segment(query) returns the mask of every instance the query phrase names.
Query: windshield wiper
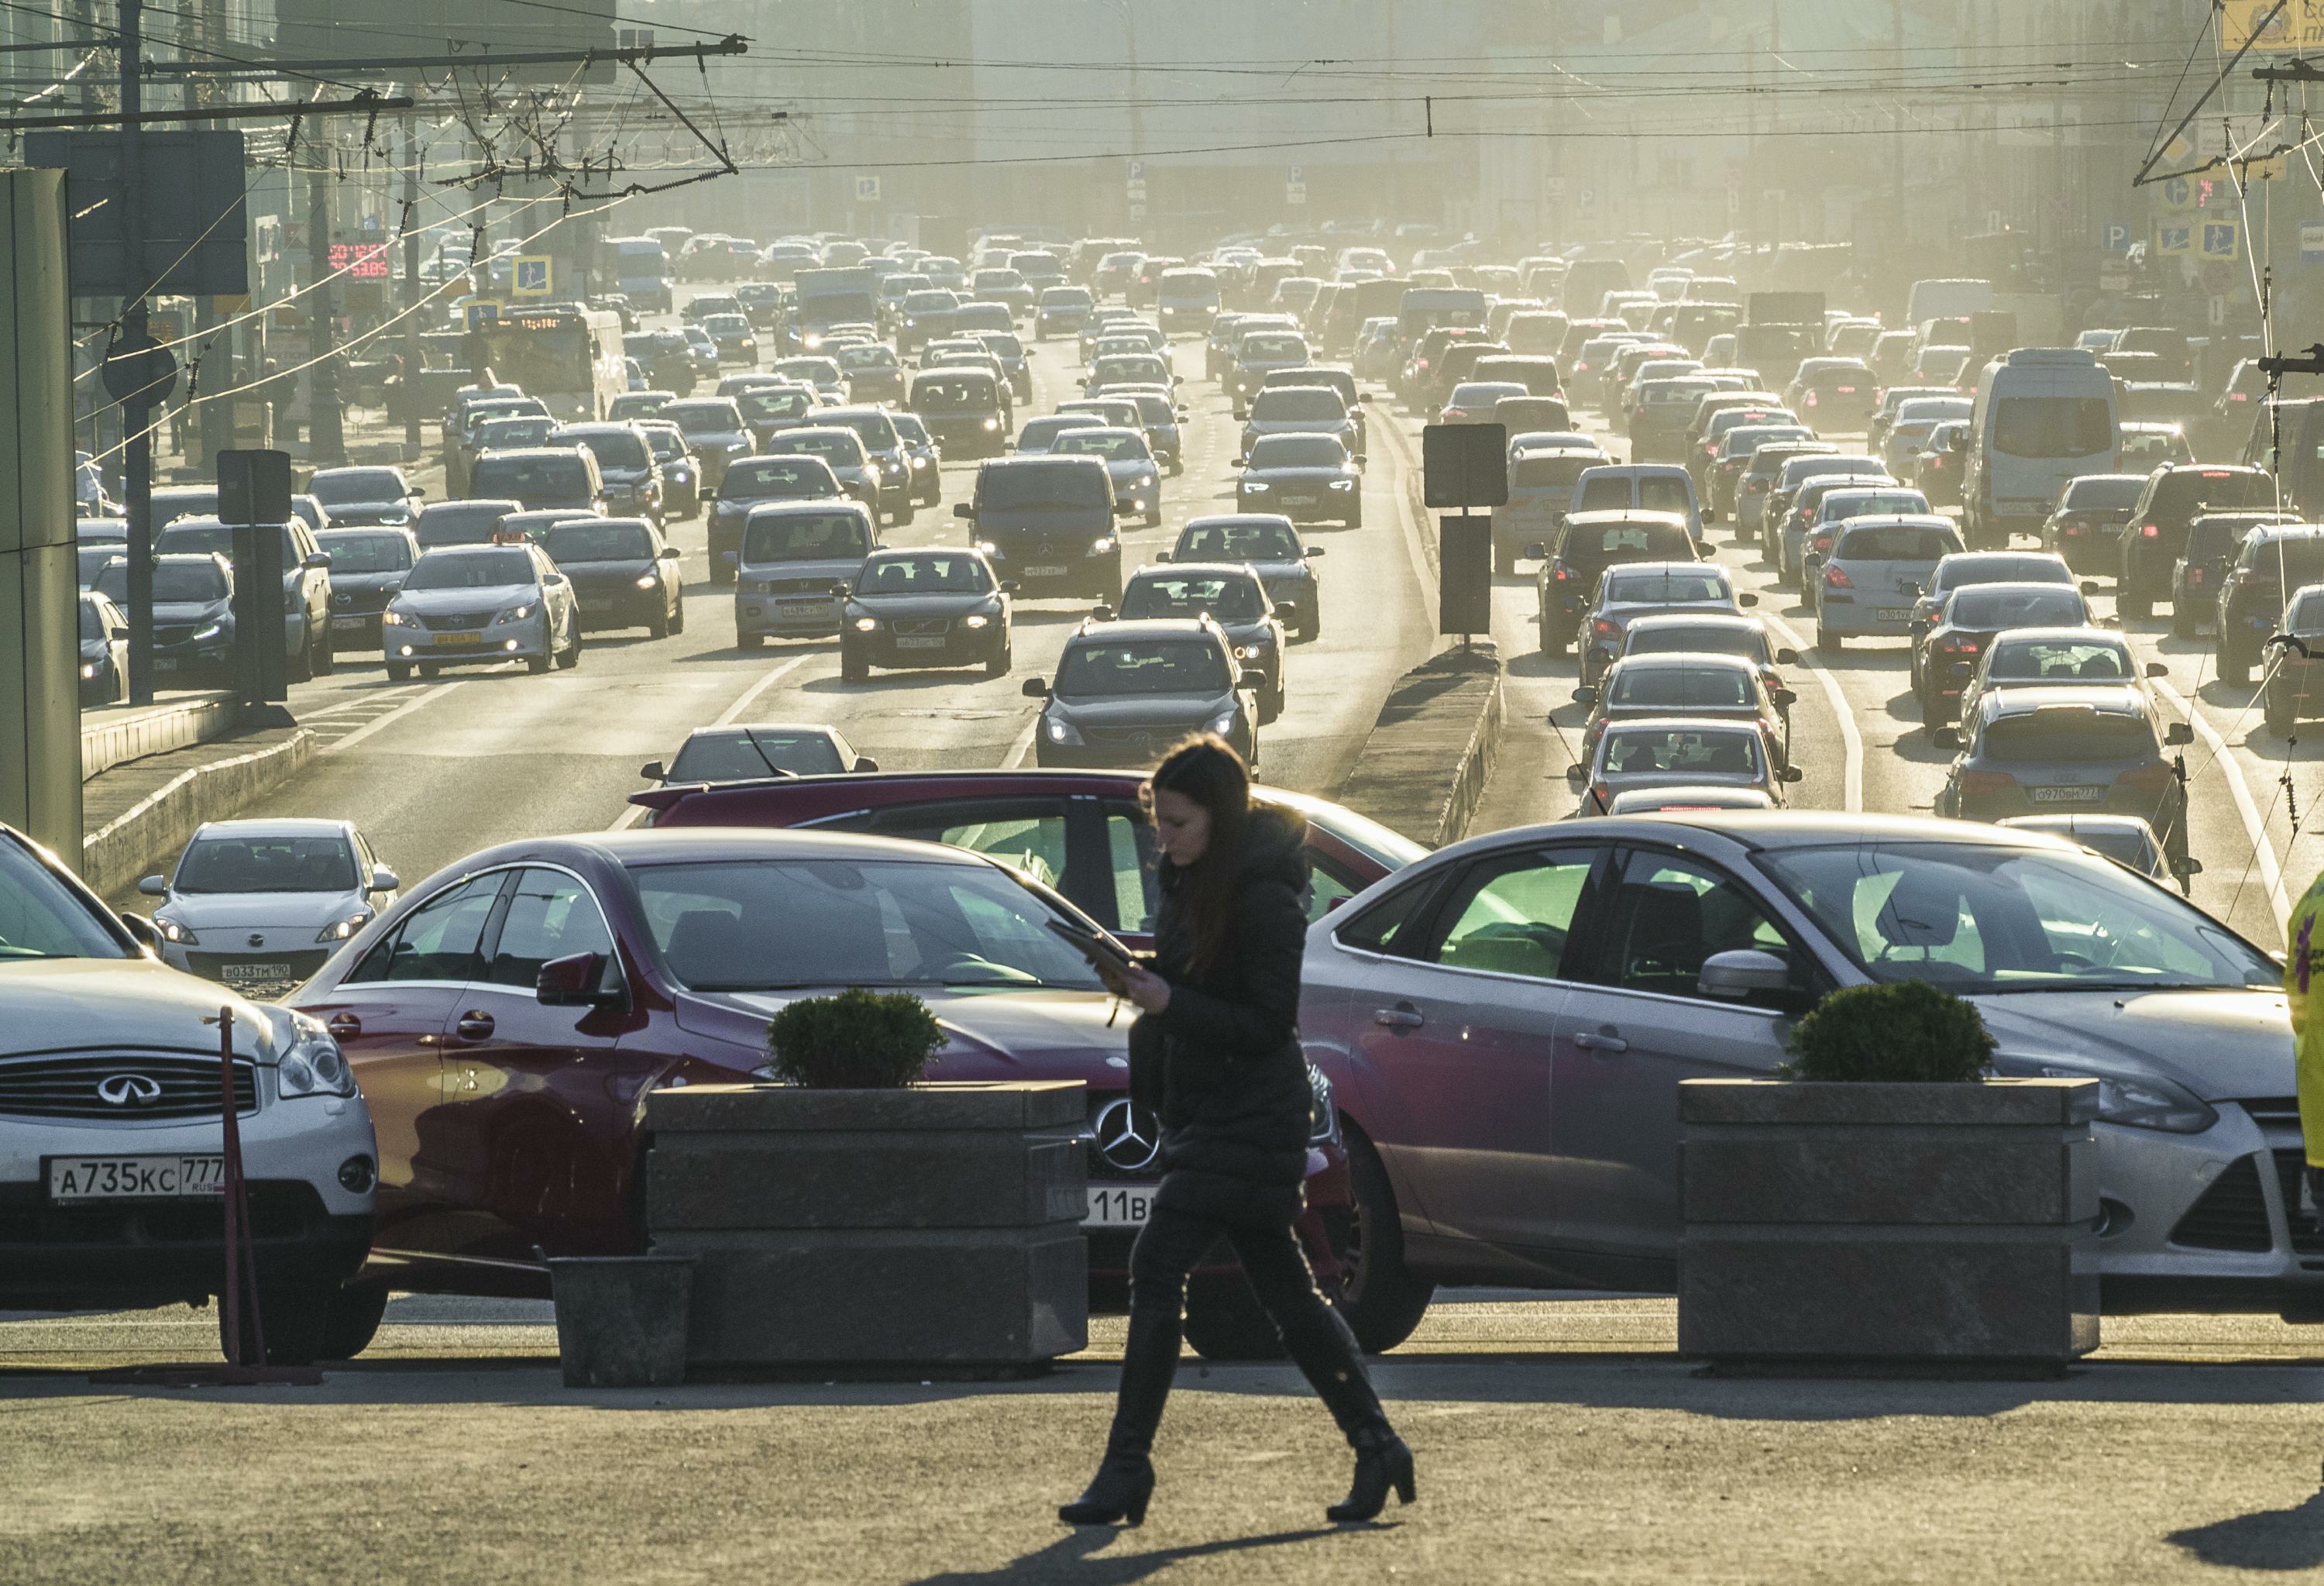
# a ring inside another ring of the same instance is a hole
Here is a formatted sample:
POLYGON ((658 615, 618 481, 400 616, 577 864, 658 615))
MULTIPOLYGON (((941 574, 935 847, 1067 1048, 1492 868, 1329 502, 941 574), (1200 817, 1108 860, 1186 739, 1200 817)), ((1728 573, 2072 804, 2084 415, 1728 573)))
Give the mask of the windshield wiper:
POLYGON ((2062 991, 2104 992, 2177 991, 2181 990, 2250 990, 2247 986, 2166 980, 2148 981, 2112 981, 2080 979, 2063 976, 2037 983, 2014 983, 1990 987, 1972 994, 1987 995, 2062 991))

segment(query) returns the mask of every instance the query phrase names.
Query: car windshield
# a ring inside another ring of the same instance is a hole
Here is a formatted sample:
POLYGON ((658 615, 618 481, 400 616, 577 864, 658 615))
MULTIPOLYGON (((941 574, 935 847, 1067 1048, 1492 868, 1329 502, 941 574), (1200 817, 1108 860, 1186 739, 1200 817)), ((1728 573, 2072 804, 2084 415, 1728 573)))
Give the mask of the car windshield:
POLYGON ((1842 846, 1766 849, 1757 860, 1818 922, 1830 937, 1875 981, 1925 980, 1962 994, 2074 989, 2279 988, 2282 972, 2271 959, 2176 896, 2095 856, 1991 847, 1954 838, 1941 844, 1861 842, 1842 846))
POLYGON ((1224 695, 1231 687, 1223 655, 1215 644, 1199 641, 1136 640, 1119 641, 1100 640, 1069 646, 1061 662, 1055 690, 1060 696, 1193 694, 1224 695))
POLYGON ((586 469, 576 456, 489 456, 480 460, 472 472, 471 488, 522 497, 538 493, 558 491, 585 497, 588 493, 586 469))
POLYGON ((0 834, 0 962, 44 958, 86 958, 126 959, 140 955, 106 928, 90 908, 17 840, 0 834))
POLYGON ((317 537, 320 549, 329 558, 333 575, 376 574, 403 570, 413 564, 409 541, 401 534, 361 533, 340 531, 327 531, 317 537))
POLYGON ((2128 511, 2135 506, 2145 481, 2141 475, 2084 477, 2070 483, 2061 503, 2062 508, 2074 511, 2128 511))
POLYGON ((729 469, 721 487, 721 499, 733 501, 796 497, 838 493, 837 481, 828 463, 817 457, 763 458, 737 463, 729 469))
POLYGON ((1294 388, 1264 391, 1256 398, 1251 409, 1251 420, 1256 422, 1284 420, 1322 420, 1338 422, 1347 418, 1346 403, 1341 394, 1327 388, 1294 388))
POLYGON ((1095 463, 1049 464, 1045 462, 1002 466, 987 466, 980 471, 976 486, 976 503, 980 510, 1020 510, 1051 508, 1102 508, 1111 490, 1103 468, 1095 463))
POLYGON ((707 435, 735 431, 742 427, 739 410, 730 398, 713 401, 669 403, 660 410, 659 417, 676 423, 682 433, 691 438, 707 435))
POLYGON ((986 593, 993 586, 986 566, 973 556, 925 554, 886 558, 867 564, 854 587, 858 595, 904 595, 986 593))
POLYGON ((187 848, 171 884, 176 891, 189 893, 351 892, 358 885, 352 847, 344 837, 228 835, 198 839, 187 848))
POLYGON ((481 451, 536 447, 548 441, 555 428, 555 421, 546 417, 527 417, 495 420, 479 426, 475 432, 475 444, 481 451))
POLYGON ((400 499, 407 493, 402 481, 392 470, 382 469, 323 470, 314 475, 308 489, 327 506, 387 502, 400 499))
POLYGON ((1243 622, 1258 621, 1264 613, 1259 590, 1249 576, 1194 575, 1184 576, 1141 576, 1133 581, 1124 592, 1120 609, 1122 617, 1132 619, 1192 617, 1209 613, 1222 622, 1243 622))
POLYGON ((1986 761, 2016 764, 2063 764, 2108 762, 2148 758, 2157 752, 2153 728, 2142 715, 2099 712, 2084 705, 2061 705, 1999 716, 1986 724, 1975 752, 1986 761))
POLYGON ((1676 728, 1645 727, 1609 732, 1601 753, 1605 771, 1611 775, 1663 774, 1757 776, 1759 771, 1759 759, 1756 734, 1740 732, 1713 732, 1676 728))
POLYGON ((881 343, 844 347, 837 359, 843 371, 856 372, 876 369, 892 369, 899 366, 897 356, 891 349, 881 343))
POLYGON ((1177 559, 1233 561, 1294 561, 1301 559, 1302 548, 1290 527, 1277 523, 1190 524, 1176 551, 1177 559))
POLYGON ((496 548, 475 550, 431 551, 421 557, 405 583, 405 592, 447 589, 512 586, 530 584, 536 579, 535 567, 526 551, 513 548, 496 548))
POLYGON ((2069 587, 2023 589, 1973 586, 1955 595, 1946 617, 1950 624, 1971 629, 2001 630, 2016 627, 2082 625, 2087 613, 2080 593, 2069 587))
POLYGON ((939 412, 980 410, 997 406, 996 386, 990 377, 972 378, 962 376, 922 377, 913 383, 910 403, 918 410, 939 412))
POLYGON ((1060 455, 1093 455, 1110 460, 1143 460, 1150 458, 1151 453, 1143 435, 1096 429, 1065 432, 1057 438, 1053 449, 1060 455))
POLYGON ((414 526, 414 532, 423 548, 459 542, 479 543, 489 539, 500 521, 515 503, 501 501, 481 500, 435 504, 424 510, 414 526))
POLYGON ((1280 468, 1338 468, 1345 466, 1347 453, 1339 439, 1330 436, 1282 435, 1259 438, 1250 448, 1249 466, 1254 469, 1280 468))
POLYGON ((643 471, 650 465, 650 456, 641 434, 624 429, 617 431, 587 431, 570 435, 565 438, 586 447, 595 456, 602 469, 625 468, 643 471))
MULTIPOLYGON (((156 603, 180 604, 204 604, 226 599, 229 592, 227 576, 216 564, 206 559, 199 561, 156 560, 153 565, 153 597, 156 603)), ((109 562, 99 573, 94 587, 126 609, 128 566, 125 558, 109 562)))
POLYGON ((792 431, 778 435, 767 443, 776 455, 798 455, 822 458, 833 466, 861 466, 865 459, 863 443, 851 431, 821 433, 792 431))
POLYGON ((706 730, 689 736, 667 770, 671 782, 711 782, 752 779, 781 774, 831 775, 848 770, 828 733, 816 732, 799 733, 763 727, 706 730))
POLYGON ((1674 711, 1748 706, 1753 704, 1751 674, 1733 666, 1657 666, 1624 668, 1614 679, 1608 704, 1626 707, 1666 707, 1674 711))
POLYGON ((870 535, 862 518, 852 512, 770 512, 756 516, 747 524, 742 555, 744 563, 760 563, 862 558, 872 549, 870 535))
POLYGON ((1241 361, 1266 361, 1282 359, 1295 359, 1304 362, 1308 355, 1304 339, 1296 336, 1269 335, 1245 337, 1236 355, 1241 361))
POLYGON ((1931 526, 1887 525, 1850 529, 1842 535, 1833 553, 1833 559, 1856 562, 1875 561, 1934 562, 1959 549, 1958 537, 1950 530, 1931 526))
POLYGON ((2016 681, 2043 680, 2067 684, 2084 682, 2107 683, 2127 681, 2132 676, 2126 653, 2118 642, 2104 640, 2040 639, 2036 640, 2006 640, 1995 646, 1988 663, 1988 677, 2016 681))
POLYGON ((1676 571, 1657 569, 1627 571, 1609 576, 1604 598, 1609 603, 1683 604, 1729 601, 1729 592, 1723 577, 1714 572, 1676 571))
POLYGON ((1101 984, 1084 959, 1047 927, 1060 915, 1028 888, 994 866, 889 860, 799 859, 638 866, 631 870, 648 928, 672 974, 697 991, 740 991, 839 986, 1098 990, 1101 984))
POLYGON ((561 565, 595 562, 648 560, 656 554, 649 528, 644 523, 633 521, 580 520, 567 521, 549 528, 540 538, 551 558, 561 565))
POLYGON ((1767 657, 1762 632, 1754 625, 1729 622, 1692 623, 1644 622, 1632 623, 1624 633, 1624 656, 1681 652, 1696 652, 1735 655, 1763 663, 1767 657))

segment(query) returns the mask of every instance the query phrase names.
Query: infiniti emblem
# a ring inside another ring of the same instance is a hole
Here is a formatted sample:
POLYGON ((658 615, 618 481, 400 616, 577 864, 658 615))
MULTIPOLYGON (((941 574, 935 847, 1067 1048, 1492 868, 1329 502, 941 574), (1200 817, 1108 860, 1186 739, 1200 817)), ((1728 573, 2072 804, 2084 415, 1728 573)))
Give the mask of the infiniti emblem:
POLYGON ((1100 1111, 1092 1132, 1098 1153, 1112 1166, 1127 1172, 1139 1172, 1154 1165, 1160 1153, 1160 1131, 1150 1111, 1125 1096, 1110 1102, 1100 1111))
POLYGON ((143 1074, 115 1074, 108 1076, 98 1083, 96 1088, 99 1099, 110 1105, 120 1107, 143 1106, 161 1100, 163 1088, 160 1081, 143 1074))

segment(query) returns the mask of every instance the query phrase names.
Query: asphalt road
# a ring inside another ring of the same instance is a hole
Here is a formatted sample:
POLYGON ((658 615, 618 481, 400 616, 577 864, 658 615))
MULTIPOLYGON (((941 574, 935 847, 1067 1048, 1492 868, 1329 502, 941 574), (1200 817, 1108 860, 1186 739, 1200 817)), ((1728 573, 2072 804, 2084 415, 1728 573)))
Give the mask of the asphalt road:
MULTIPOLYGON (((748 653, 735 646, 733 586, 709 584, 702 520, 672 525, 687 575, 687 630, 658 641, 639 632, 592 638, 577 669, 533 677, 517 663, 448 673, 436 680, 391 686, 377 665, 349 660, 335 675, 293 689, 292 710, 325 741, 309 770, 243 813, 252 816, 314 816, 354 819, 409 884, 486 845, 527 835, 605 828, 629 816, 642 762, 670 757, 689 727, 736 721, 827 723, 887 770, 1029 764, 1038 704, 1020 692, 1026 677, 1051 675, 1065 638, 1088 612, 1082 601, 1024 600, 1016 605, 1015 674, 989 681, 978 671, 876 672, 866 684, 842 683, 836 641, 781 642, 748 653)), ((1321 634, 1290 650, 1286 712, 1260 732, 1261 778, 1278 785, 1329 794, 1345 779, 1393 679, 1435 649, 1433 586, 1404 487, 1410 447, 1375 447, 1364 488, 1365 528, 1307 530, 1305 542, 1323 547, 1321 634)), ((1125 571, 1172 542, 1188 517, 1233 509, 1232 475, 1240 429, 1218 385, 1203 379, 1201 342, 1181 340, 1174 349, 1188 408, 1184 474, 1165 480, 1163 526, 1125 530, 1125 571)), ((889 545, 963 543, 969 530, 950 510, 970 493, 975 464, 945 466, 944 503, 883 534, 889 545)), ((1077 393, 1074 343, 1034 344, 1035 401, 1019 405, 1020 420, 1077 393)))

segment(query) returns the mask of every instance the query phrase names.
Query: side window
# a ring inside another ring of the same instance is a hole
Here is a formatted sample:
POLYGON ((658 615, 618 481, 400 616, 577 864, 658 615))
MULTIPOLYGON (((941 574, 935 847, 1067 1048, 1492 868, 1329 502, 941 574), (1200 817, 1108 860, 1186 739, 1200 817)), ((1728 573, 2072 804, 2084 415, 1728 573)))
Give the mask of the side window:
POLYGON ((1130 806, 1109 805, 1104 818, 1111 886, 1119 928, 1130 933, 1150 931, 1158 903, 1155 841, 1151 825, 1130 806))
POLYGON ((1750 948, 1770 953, 1793 963, 1795 978, 1804 975, 1807 966, 1756 899, 1730 878, 1694 860, 1662 853, 1636 851, 1628 856, 1607 917, 1602 964, 1604 978, 1623 989, 1694 997, 1702 963, 1715 953, 1750 948))
POLYGON ((1004 802, 954 803, 893 809, 878 815, 872 827, 881 835, 947 844, 982 853, 1023 871, 1049 887, 1062 890, 1067 862, 1067 825, 1062 799, 1013 799, 1004 802))
POLYGON ((1432 958, 1445 966, 1550 980, 1567 973, 1570 934, 1598 856, 1595 847, 1503 854, 1471 866, 1454 884, 1438 917, 1432 958))
POLYGON ((1334 933, 1340 944, 1359 950, 1405 957, 1420 957, 1418 939, 1422 926, 1431 911, 1429 905, 1438 890, 1439 875, 1431 874, 1397 888, 1383 899, 1365 908, 1334 933))
POLYGON ((480 978, 484 968, 479 948, 485 926, 508 875, 506 871, 494 871, 456 885, 425 900, 404 918, 397 931, 373 947, 347 980, 351 982, 472 981, 480 978))
POLYGON ((584 952, 610 954, 614 945, 597 902, 585 885, 566 872, 538 867, 521 871, 510 899, 486 978, 491 983, 531 990, 543 964, 584 952))

